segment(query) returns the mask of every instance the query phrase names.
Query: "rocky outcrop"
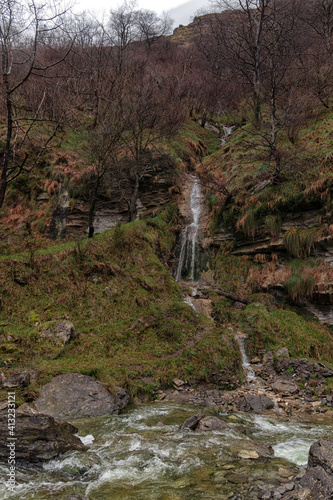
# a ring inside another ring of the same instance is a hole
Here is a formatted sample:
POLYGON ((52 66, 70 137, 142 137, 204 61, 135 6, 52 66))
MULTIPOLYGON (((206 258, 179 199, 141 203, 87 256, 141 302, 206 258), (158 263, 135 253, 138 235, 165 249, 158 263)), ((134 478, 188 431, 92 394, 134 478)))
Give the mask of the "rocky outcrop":
MULTIPOLYGON (((133 180, 125 168, 119 172, 124 177, 115 179, 112 175, 107 174, 104 179, 103 188, 100 193, 96 205, 94 221, 94 234, 100 233, 117 226, 118 223, 127 223, 129 219, 129 207, 126 199, 130 199, 134 190, 133 180)), ((50 237, 54 239, 66 237, 73 238, 78 238, 87 233, 90 204, 84 198, 75 200, 74 205, 70 200, 68 192, 61 186, 58 193, 58 199, 53 211, 52 218, 49 229, 50 237)), ((147 213, 151 214, 155 210, 169 202, 172 197, 170 190, 176 182, 171 168, 162 161, 158 162, 144 173, 139 187, 139 195, 137 200, 136 207, 138 217, 147 213)), ((39 201, 44 201, 42 196, 39 201)))
POLYGON ((68 373, 55 377, 52 381, 41 388, 40 396, 35 402, 37 408, 40 412, 53 417, 67 419, 76 419, 117 413, 126 406, 129 400, 129 396, 124 389, 116 387, 113 394, 93 378, 88 376, 77 373, 68 373))
POLYGON ((34 462, 41 462, 53 459, 59 455, 70 450, 78 450, 82 451, 88 449, 82 443, 79 438, 74 435, 79 429, 64 421, 42 414, 30 414, 24 410, 16 413, 15 424, 15 441, 8 441, 8 416, 4 414, 0 415, 0 459, 7 462, 11 452, 17 461, 34 462))

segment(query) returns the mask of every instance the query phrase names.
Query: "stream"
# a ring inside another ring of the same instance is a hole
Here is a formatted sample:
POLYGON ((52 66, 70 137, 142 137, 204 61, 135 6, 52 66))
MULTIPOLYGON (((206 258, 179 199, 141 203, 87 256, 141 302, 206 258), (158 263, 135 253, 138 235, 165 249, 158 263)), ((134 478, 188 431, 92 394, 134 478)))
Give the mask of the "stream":
MULTIPOLYGON (((233 418, 230 430, 193 432, 179 430, 179 425, 202 409, 195 406, 184 405, 168 402, 155 402, 129 408, 119 415, 87 419, 73 422, 79 429, 78 436, 90 446, 88 452, 69 452, 58 459, 48 462, 40 468, 20 468, 17 472, 18 485, 14 495, 1 490, 0 499, 40 500, 53 499, 67 500, 74 494, 83 495, 90 499, 131 500, 166 500, 227 499, 232 492, 241 496, 231 497, 245 500, 259 498, 250 490, 257 491, 257 485, 276 484, 279 469, 283 468, 295 472, 306 465, 309 446, 320 437, 333 437, 333 426, 319 425, 313 427, 309 424, 283 420, 270 416, 237 414, 237 419, 233 418), (273 446, 275 457, 253 460, 240 458, 231 452, 229 447, 238 440, 250 438, 269 443, 273 446), (238 434, 237 424, 246 425, 247 434, 238 434)), ((2 479, 7 469, 1 466, 0 472, 2 479)))

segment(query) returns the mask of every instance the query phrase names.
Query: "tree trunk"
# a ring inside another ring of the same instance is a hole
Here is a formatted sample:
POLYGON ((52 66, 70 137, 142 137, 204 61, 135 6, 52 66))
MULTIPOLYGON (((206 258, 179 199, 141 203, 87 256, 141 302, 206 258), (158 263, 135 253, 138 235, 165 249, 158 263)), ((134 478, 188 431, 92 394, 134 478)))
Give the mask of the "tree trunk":
POLYGON ((3 76, 5 88, 7 89, 6 96, 7 120, 7 132, 6 139, 3 156, 2 169, 0 179, 0 209, 4 202, 7 186, 7 175, 9 166, 9 162, 11 142, 13 130, 12 104, 9 88, 9 84, 7 75, 3 76))
POLYGON ((137 203, 139 192, 140 177, 139 173, 135 173, 135 183, 133 192, 130 200, 129 209, 129 222, 136 220, 137 214, 137 203))

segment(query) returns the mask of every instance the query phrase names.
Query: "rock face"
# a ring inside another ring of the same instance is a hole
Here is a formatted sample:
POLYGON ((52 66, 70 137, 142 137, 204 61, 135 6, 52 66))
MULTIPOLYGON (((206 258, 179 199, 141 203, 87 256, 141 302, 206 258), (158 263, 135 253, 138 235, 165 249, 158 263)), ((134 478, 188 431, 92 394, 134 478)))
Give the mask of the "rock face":
POLYGON ((76 373, 68 373, 55 377, 52 381, 41 388, 40 396, 35 402, 37 408, 40 412, 53 417, 67 419, 74 419, 105 415, 113 413, 117 413, 126 406, 129 400, 129 396, 126 391, 120 388, 115 389, 116 394, 114 396, 97 381, 91 377, 76 373))
MULTIPOLYGON (((82 443, 78 437, 74 436, 78 429, 69 423, 59 420, 49 416, 40 414, 32 415, 17 413, 16 416, 15 437, 17 438, 15 442, 15 459, 30 462, 40 462, 52 459, 70 450, 78 450, 82 451, 87 449, 82 443)), ((0 415, 0 459, 7 462, 9 456, 10 450, 7 439, 8 433, 8 419, 7 415, 0 415)))

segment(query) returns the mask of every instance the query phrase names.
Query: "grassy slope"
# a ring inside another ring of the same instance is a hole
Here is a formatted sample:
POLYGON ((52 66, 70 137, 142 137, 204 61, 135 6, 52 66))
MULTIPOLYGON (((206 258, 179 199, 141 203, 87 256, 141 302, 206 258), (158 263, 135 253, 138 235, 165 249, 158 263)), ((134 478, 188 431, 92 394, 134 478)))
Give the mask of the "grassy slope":
MULTIPOLYGON (((118 384, 128 389, 131 394, 153 394, 158 387, 168 386, 176 376, 191 380, 208 380, 212 373, 239 373, 240 357, 228 328, 216 328, 209 318, 198 315, 182 301, 181 292, 167 264, 174 247, 179 221, 176 207, 172 204, 155 218, 134 222, 96 236, 93 240, 85 240, 52 244, 35 234, 23 236, 23 221, 10 227, 17 238, 14 250, 27 250, 8 255, 11 245, 3 246, 0 271, 0 338, 1 368, 5 374, 25 368, 39 371, 39 384, 45 383, 57 374, 72 371, 93 375, 107 385, 118 384), (78 337, 66 346, 54 339, 41 338, 40 332, 49 329, 54 332, 57 322, 63 319, 73 321, 78 337)), ((164 150, 178 161, 180 171, 187 165, 192 165, 205 148, 213 150, 216 139, 209 133, 193 123, 189 123, 186 131, 181 131, 178 137, 163 145, 164 150)), ((35 385, 20 391, 21 399, 34 398, 39 390, 35 385)), ((22 198, 21 203, 35 210, 33 202, 22 198)))
MULTIPOLYGON (((269 218, 274 217, 279 223, 275 229, 278 233, 287 213, 309 209, 318 210, 318 227, 314 228, 315 234, 329 236, 332 207, 333 167, 333 114, 327 113, 318 121, 314 121, 301 130, 294 146, 284 137, 280 144, 285 164, 281 184, 253 191, 268 175, 272 167, 265 157, 262 149, 253 147, 253 143, 257 141, 248 125, 235 131, 225 146, 204 160, 199 170, 225 182, 233 197, 227 208, 213 193, 209 198, 211 206, 211 230, 213 234, 222 226, 231 231, 238 229, 238 238, 251 242, 256 235, 267 235, 273 237, 269 218), (326 214, 327 224, 321 224, 319 212, 326 214)), ((256 355, 261 348, 270 349, 286 346, 294 357, 312 357, 333 363, 333 341, 332 328, 321 325, 309 315, 300 316, 287 304, 278 308, 272 295, 262 292, 262 285, 265 280, 272 285, 284 286, 291 299, 296 300, 303 296, 312 294, 316 286, 325 289, 332 280, 332 268, 318 259, 307 257, 307 252, 300 246, 299 259, 291 253, 291 259, 280 266, 276 256, 259 255, 254 258, 232 255, 236 244, 226 241, 214 254, 212 261, 214 277, 225 291, 247 298, 257 304, 249 306, 242 312, 226 299, 213 296, 216 319, 223 324, 228 322, 247 333, 250 355, 256 355)), ((289 252, 295 251, 286 240, 285 245, 289 252)), ((299 241, 294 241, 294 247, 298 250, 299 241)), ((309 239, 313 237, 309 230, 309 239)))

